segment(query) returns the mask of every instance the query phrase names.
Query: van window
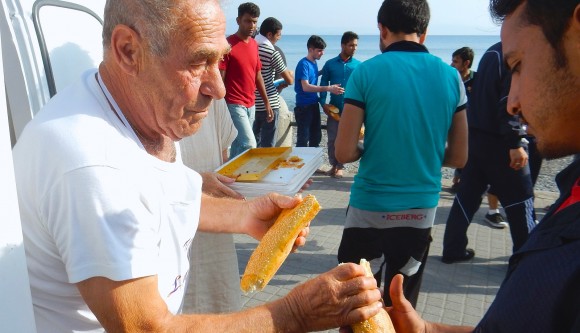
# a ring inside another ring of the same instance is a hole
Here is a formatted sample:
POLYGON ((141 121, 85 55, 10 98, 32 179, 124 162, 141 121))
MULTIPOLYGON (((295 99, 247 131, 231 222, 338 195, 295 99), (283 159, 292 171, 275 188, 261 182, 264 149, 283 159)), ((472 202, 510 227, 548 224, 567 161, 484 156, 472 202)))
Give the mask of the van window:
POLYGON ((33 19, 44 65, 46 77, 51 97, 68 85, 77 80, 85 70, 97 67, 102 59, 102 21, 100 17, 89 9, 81 5, 64 1, 52 0, 40 0, 35 3, 33 9, 33 19))

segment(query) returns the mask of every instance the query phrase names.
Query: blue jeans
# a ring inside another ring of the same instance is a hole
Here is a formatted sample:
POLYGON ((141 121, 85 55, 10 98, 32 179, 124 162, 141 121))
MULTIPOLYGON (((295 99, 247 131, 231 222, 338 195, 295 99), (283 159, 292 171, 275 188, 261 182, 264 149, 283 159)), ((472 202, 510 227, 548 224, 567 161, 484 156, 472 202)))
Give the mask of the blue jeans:
POLYGON ((296 106, 294 109, 295 118, 297 123, 297 140, 296 147, 318 147, 322 138, 321 123, 319 104, 317 103, 303 106, 296 106))
POLYGON ((256 142, 252 128, 252 125, 254 121, 255 113, 255 106, 249 107, 250 108, 237 104, 227 104, 233 123, 238 132, 236 139, 232 142, 230 153, 230 159, 235 157, 246 150, 252 148, 256 148, 256 142))
POLYGON ((271 122, 267 122, 267 111, 260 111, 255 113, 255 120, 253 124, 253 131, 255 138, 258 147, 275 147, 276 143, 276 132, 278 120, 279 109, 273 109, 274 114, 274 118, 271 122))

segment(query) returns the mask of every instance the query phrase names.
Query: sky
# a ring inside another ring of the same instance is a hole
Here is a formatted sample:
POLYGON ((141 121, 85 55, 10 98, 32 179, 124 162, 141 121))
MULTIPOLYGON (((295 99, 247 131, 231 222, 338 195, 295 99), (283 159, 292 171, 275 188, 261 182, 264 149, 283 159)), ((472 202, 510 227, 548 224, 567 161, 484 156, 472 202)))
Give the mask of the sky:
MULTIPOLYGON (((284 26, 283 34, 301 34, 340 35, 347 30, 352 30, 361 35, 368 34, 374 35, 378 34, 376 19, 382 0, 284 0, 253 0, 261 9, 260 21, 271 16, 280 20, 284 26)), ((437 35, 499 35, 499 26, 492 22, 488 10, 489 0, 430 0, 431 18, 428 34, 437 35)), ((228 34, 234 33, 237 29, 236 19, 238 5, 248 0, 221 0, 226 16, 228 34)))

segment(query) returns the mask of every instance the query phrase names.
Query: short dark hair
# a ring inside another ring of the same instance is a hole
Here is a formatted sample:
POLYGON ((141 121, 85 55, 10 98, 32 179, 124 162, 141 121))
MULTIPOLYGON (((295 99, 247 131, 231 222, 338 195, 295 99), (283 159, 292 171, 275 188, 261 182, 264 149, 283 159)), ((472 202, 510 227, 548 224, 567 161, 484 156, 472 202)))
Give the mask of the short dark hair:
POLYGON ((512 14, 521 4, 525 5, 522 23, 539 26, 542 30, 545 37, 555 51, 556 59, 556 64, 562 67, 566 65, 567 61, 562 45, 563 35, 568 27, 576 6, 580 3, 578 0, 490 0, 490 12, 495 21, 499 23, 503 22, 506 16, 512 14))
POLYGON ((384 0, 379 10, 377 19, 379 23, 394 33, 403 33, 408 34, 417 33, 418 35, 422 35, 426 32, 430 17, 430 11, 429 6, 426 0, 384 0))
POLYGON ((259 7, 255 4, 251 2, 247 2, 239 5, 238 10, 238 17, 242 17, 245 14, 249 14, 252 18, 259 17, 260 15, 260 11, 259 7))
POLYGON ((341 38, 341 44, 346 44, 353 40, 357 39, 358 41, 359 37, 356 33, 355 33, 351 31, 348 31, 344 33, 341 38))
POLYGON ((262 23, 260 27, 259 31, 261 35, 265 36, 268 34, 266 33, 271 33, 275 34, 283 28, 282 24, 280 21, 273 17, 267 17, 262 23))
POLYGON ((453 52, 452 57, 454 57, 459 56, 464 62, 468 60, 470 61, 468 68, 471 68, 474 58, 474 50, 469 47, 463 47, 453 52))
POLYGON ((307 43, 307 47, 308 49, 312 48, 319 49, 324 49, 326 48, 326 44, 324 40, 319 36, 315 35, 313 35, 308 39, 307 43))

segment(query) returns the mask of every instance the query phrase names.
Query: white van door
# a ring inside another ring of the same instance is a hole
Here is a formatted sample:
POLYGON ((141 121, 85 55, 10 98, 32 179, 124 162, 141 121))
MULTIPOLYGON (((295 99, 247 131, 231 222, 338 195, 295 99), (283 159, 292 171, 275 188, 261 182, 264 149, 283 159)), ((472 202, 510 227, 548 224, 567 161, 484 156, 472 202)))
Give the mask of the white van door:
POLYGON ((3 0, 0 9, 0 31, 2 35, 2 47, 9 114, 12 126, 12 140, 14 144, 26 124, 52 96, 65 86, 77 79, 84 70, 98 66, 102 59, 102 46, 101 42, 102 18, 105 0, 73 0, 69 1, 53 0, 3 0))
POLYGON ((0 209, 2 213, 0 237, 0 296, 0 322, 5 332, 15 332, 32 333, 36 331, 29 285, 24 248, 22 242, 22 233, 18 208, 11 150, 5 94, 2 53, 0 55, 0 157, 0 181, 2 193, 0 203, 0 209))
POLYGON ((36 331, 19 214, 11 149, 26 124, 54 94, 73 81, 86 69, 96 67, 102 59, 101 32, 104 0, 77 0, 69 1, 47 0, 1 0, 0 5, 0 124, 0 214, 0 320, 2 332, 36 333, 36 331))

